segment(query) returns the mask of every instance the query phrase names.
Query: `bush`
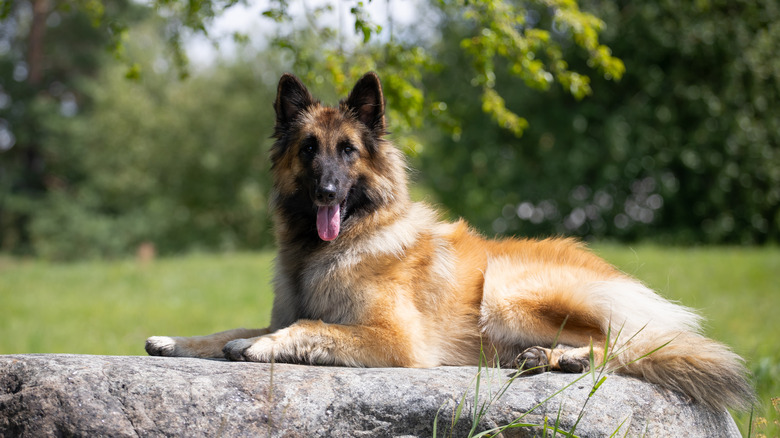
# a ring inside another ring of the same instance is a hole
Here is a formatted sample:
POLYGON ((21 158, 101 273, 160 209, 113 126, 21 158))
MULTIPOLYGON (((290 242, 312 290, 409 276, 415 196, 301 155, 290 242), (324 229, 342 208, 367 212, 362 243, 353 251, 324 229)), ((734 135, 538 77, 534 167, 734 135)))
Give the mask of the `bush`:
MULTIPOLYGON (((493 125, 474 103, 478 92, 468 85, 471 75, 467 69, 447 69, 428 80, 429 88, 446 103, 453 118, 463 121, 458 135, 442 136, 437 132, 420 158, 423 180, 455 215, 467 217, 483 230, 504 234, 573 234, 589 238, 650 239, 681 243, 763 243, 780 241, 780 87, 780 63, 775 62, 774 49, 780 45, 780 9, 774 1, 659 2, 642 3, 593 1, 582 4, 608 23, 602 39, 626 65, 626 72, 619 84, 597 77, 592 81, 593 95, 579 102, 561 89, 544 93, 533 91, 507 77, 496 78, 497 88, 513 111, 528 116, 530 127, 520 140, 493 125)), ((448 42, 459 40, 457 26, 446 25, 440 58, 445 65, 462 65, 465 60, 454 58, 448 42)), ((576 52, 565 58, 577 60, 576 52)))
POLYGON ((266 153, 273 124, 273 86, 264 82, 256 67, 238 63, 228 70, 217 68, 183 81, 170 80, 171 72, 148 73, 138 82, 129 81, 122 76, 119 67, 108 69, 88 91, 93 102, 91 110, 66 121, 53 117, 46 128, 50 134, 44 150, 49 173, 57 181, 37 204, 31 224, 32 246, 38 254, 59 259, 128 254, 141 242, 152 242, 162 253, 198 249, 218 250, 266 247, 272 242, 267 211, 267 194, 270 189, 266 153))

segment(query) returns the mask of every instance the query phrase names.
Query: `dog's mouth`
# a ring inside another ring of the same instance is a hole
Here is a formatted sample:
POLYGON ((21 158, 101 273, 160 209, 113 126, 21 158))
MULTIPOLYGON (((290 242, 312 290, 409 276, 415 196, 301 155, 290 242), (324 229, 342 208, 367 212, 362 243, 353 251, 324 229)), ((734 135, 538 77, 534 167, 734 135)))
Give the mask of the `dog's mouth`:
POLYGON ((340 233, 342 220, 346 207, 346 196, 345 199, 339 203, 332 205, 317 206, 316 225, 319 237, 324 241, 331 241, 336 239, 340 233))

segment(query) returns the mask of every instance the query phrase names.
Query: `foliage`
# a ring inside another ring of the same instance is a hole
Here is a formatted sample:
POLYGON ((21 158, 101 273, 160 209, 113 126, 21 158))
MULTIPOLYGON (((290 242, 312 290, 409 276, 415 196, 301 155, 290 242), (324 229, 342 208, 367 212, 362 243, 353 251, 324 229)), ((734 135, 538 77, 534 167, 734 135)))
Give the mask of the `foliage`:
POLYGON ((43 145, 53 134, 44 128, 44 121, 57 119, 63 124, 79 112, 89 110, 90 102, 83 92, 85 79, 93 77, 110 58, 104 50, 115 19, 120 16, 125 23, 134 23, 143 18, 145 10, 126 0, 103 1, 56 2, 36 1, 4 2, 0 27, 0 249, 20 252, 29 250, 29 223, 36 214, 36 202, 46 197, 49 189, 59 179, 47 172, 47 163, 42 151, 43 145))
MULTIPOLYGON (((519 78, 532 88, 546 90, 555 82, 562 84, 564 90, 579 99, 591 93, 589 77, 570 68, 563 55, 562 47, 567 44, 578 47, 586 59, 588 66, 609 79, 619 79, 624 70, 622 62, 612 56, 609 48, 599 43, 598 36, 605 24, 596 17, 579 9, 577 2, 570 0, 532 0, 520 3, 502 0, 441 0, 430 5, 430 13, 442 16, 444 24, 449 16, 467 22, 469 31, 458 39, 459 45, 472 67, 469 71, 471 85, 480 88, 482 109, 501 126, 520 136, 528 126, 526 120, 504 105, 504 97, 495 88, 498 69, 519 78)), ((389 119, 404 133, 409 133, 411 127, 419 127, 422 116, 438 118, 442 115, 441 102, 433 100, 424 101, 425 93, 421 81, 422 71, 438 71, 449 66, 436 62, 427 49, 429 45, 418 33, 408 32, 400 42, 392 33, 384 42, 377 38, 382 27, 372 22, 360 1, 350 10, 355 18, 355 30, 361 37, 362 44, 348 50, 338 29, 320 23, 319 17, 333 9, 330 5, 306 11, 308 21, 305 29, 290 26, 291 31, 279 30, 274 40, 276 46, 292 50, 295 71, 327 72, 331 83, 341 92, 347 92, 355 77, 368 70, 378 70, 382 75, 396 116, 389 119)), ((292 23, 288 2, 280 1, 265 14, 281 23, 292 23)), ((452 124, 451 120, 442 117, 441 122, 452 124)), ((315 77, 321 77, 321 73, 311 73, 315 77)))
MULTIPOLYGON (((576 0, 530 0, 521 3, 504 0, 439 0, 436 5, 449 16, 458 16, 472 24, 471 33, 461 40, 461 47, 469 55, 474 69, 472 83, 482 88, 483 109, 501 125, 520 136, 528 123, 504 105, 502 96, 495 90, 496 60, 509 61, 508 71, 533 88, 546 90, 555 82, 560 83, 566 91, 579 99, 591 93, 589 76, 571 69, 563 54, 562 45, 570 43, 582 49, 589 67, 610 79, 619 79, 624 70, 623 62, 611 56, 611 50, 598 41, 605 24, 599 18, 581 10, 576 0)), ((346 42, 339 29, 320 19, 324 14, 333 13, 335 2, 326 2, 311 9, 306 3, 302 4, 307 21, 305 27, 296 26, 289 0, 274 0, 262 15, 276 23, 275 46, 291 50, 295 67, 305 66, 330 73, 329 81, 342 91, 350 86, 356 71, 375 69, 392 78, 404 94, 422 96, 419 73, 433 65, 419 41, 398 42, 391 33, 387 39, 379 38, 384 27, 375 23, 362 0, 355 1, 350 8, 358 41, 354 46, 346 42)), ((157 13, 166 18, 166 36, 175 63, 184 77, 188 74, 188 59, 182 47, 184 38, 195 33, 208 35, 208 25, 226 10, 237 4, 240 0, 154 0, 149 4, 157 13)), ((114 54, 130 63, 128 74, 134 77, 139 74, 139 66, 124 54, 124 43, 127 39, 127 26, 121 21, 115 21, 112 28, 112 45, 114 54)), ((413 121, 419 108, 413 100, 407 109, 405 100, 399 100, 398 111, 406 125, 417 125, 413 121)), ((103 16, 103 10, 87 0, 75 2, 99 22, 103 16)))
MULTIPOLYGON (((39 212, 30 224, 32 241, 37 254, 54 259, 122 255, 146 241, 153 242, 163 253, 191 249, 231 249, 264 247, 271 243, 267 195, 270 190, 266 153, 273 124, 273 85, 262 80, 269 60, 233 65, 230 70, 216 69, 182 82, 170 80, 171 71, 161 68, 160 74, 146 73, 141 81, 128 82, 113 68, 106 71, 90 91, 94 110, 65 124, 51 124, 46 128, 55 135, 46 144, 45 154, 51 173, 64 178, 38 206, 39 212)), ((149 51, 153 40, 138 44, 149 51)))
MULTIPOLYGON (((209 24, 236 0, 156 0, 146 5, 120 0, 105 2, 75 0, 51 6, 44 0, 28 0, 3 6, 5 40, 11 49, 2 59, 5 77, 15 75, 13 91, 0 91, 13 103, 0 113, 0 132, 10 138, 0 178, 0 247, 13 251, 27 251, 58 259, 126 254, 141 241, 154 241, 162 251, 184 250, 194 245, 206 248, 259 247, 269 242, 263 197, 267 188, 266 173, 255 148, 270 128, 265 105, 257 112, 254 102, 272 100, 273 80, 257 81, 258 70, 266 77, 278 75, 282 65, 289 65, 317 89, 321 83, 343 95, 365 70, 379 70, 383 76, 392 130, 404 134, 420 129, 423 120, 433 117, 455 132, 459 124, 447 116, 445 103, 427 98, 422 88, 423 71, 440 67, 411 34, 402 40, 380 38, 381 26, 373 23, 364 3, 358 2, 351 8, 359 41, 351 42, 321 18, 335 8, 329 4, 305 11, 308 26, 293 25, 287 1, 274 2, 264 16, 277 23, 272 48, 220 71, 208 70, 178 84, 174 79, 190 75, 182 43, 192 33, 206 33, 209 24), (68 57, 71 46, 81 50, 75 58, 68 57), (18 73, 27 68, 42 75, 18 73), (112 64, 109 54, 121 62, 112 64), (123 76, 135 82, 118 81, 123 76), (166 40, 165 49, 156 42, 166 40)), ((513 66, 511 72, 542 89, 557 80, 578 96, 588 93, 586 77, 571 70, 561 56, 561 43, 572 40, 598 70, 619 77, 621 65, 597 39, 603 23, 579 10, 575 1, 535 1, 528 6, 542 11, 547 20, 541 23, 526 20, 526 7, 498 0, 443 4, 440 9, 459 14, 474 26, 462 42, 474 65, 473 78, 482 91, 483 108, 503 125, 519 135, 526 123, 503 104, 503 97, 494 90, 495 60, 521 55, 530 60, 513 66), (543 29, 557 25, 556 33, 543 29)), ((421 151, 420 143, 413 135, 404 136, 398 144, 413 156, 421 151)))
POLYGON ((518 3, 499 0, 429 2, 418 4, 427 21, 407 29, 373 23, 365 3, 353 3, 354 35, 333 24, 333 3, 303 9, 304 26, 287 0, 274 1, 260 20, 273 25, 270 48, 241 50, 239 59, 199 71, 188 71, 181 43, 190 32, 204 33, 210 22, 236 1, 158 0, 145 5, 122 0, 58 2, 46 15, 42 63, 33 69, 31 11, 38 0, 4 3, 0 40, 0 249, 61 259, 128 254, 142 241, 153 241, 163 253, 192 249, 258 248, 270 244, 265 197, 268 189, 264 144, 271 128, 274 83, 282 69, 292 70, 329 104, 345 94, 363 71, 376 70, 382 74, 392 138, 411 157, 424 193, 487 233, 536 235, 573 234, 588 238, 649 239, 679 242, 765 243, 780 240, 779 67, 772 53, 780 41, 778 7, 771 1, 630 4, 621 2, 538 0, 518 3), (31 70, 43 73, 33 82, 31 70))
POLYGON ((451 5, 443 4, 449 11, 462 10, 462 15, 469 23, 471 37, 462 38, 460 45, 470 56, 477 74, 471 81, 472 85, 482 86, 482 108, 502 127, 520 137, 529 124, 507 108, 502 97, 496 90, 496 60, 505 61, 508 72, 517 76, 533 89, 548 90, 555 80, 576 99, 580 99, 591 93, 588 77, 571 70, 563 55, 561 40, 568 42, 567 37, 586 52, 589 66, 597 69, 606 77, 619 79, 624 70, 623 62, 611 56, 610 49, 598 43, 598 33, 603 29, 604 23, 593 15, 580 11, 576 2, 564 0, 552 0, 520 4, 498 0, 488 0, 480 2, 459 1, 451 5))
MULTIPOLYGON (((469 75, 455 68, 426 77, 426 90, 447 104, 450 117, 464 122, 456 136, 431 131, 429 152, 420 156, 424 182, 455 215, 467 217, 484 231, 538 235, 572 234, 590 238, 615 237, 626 240, 645 239, 679 242, 708 242, 759 243, 780 241, 780 67, 772 53, 780 44, 780 9, 774 1, 658 3, 592 2, 582 4, 608 23, 601 39, 626 63, 626 73, 618 84, 594 76, 591 97, 579 101, 558 90, 541 93, 522 87, 508 75, 499 75, 495 85, 508 107, 521 114, 537 114, 529 118, 530 126, 521 140, 492 125, 489 119, 473 108, 480 91, 469 88, 469 75)), ((431 53, 445 65, 460 65, 466 61, 449 43, 470 32, 466 24, 456 21, 447 25, 441 47, 431 53)), ((572 63, 588 63, 573 53, 565 52, 572 63)))
MULTIPOLYGON (((44 75, 36 82, 18 72, 26 69, 26 31, 7 41, 11 50, 2 60, 8 86, 0 90, 10 103, 0 110, 0 133, 11 132, 14 142, 0 155, 0 248, 62 260, 90 257, 115 256, 131 254, 141 242, 153 242, 159 252, 168 252, 202 248, 225 249, 269 246, 272 240, 266 201, 269 188, 265 151, 273 126, 273 87, 280 71, 278 57, 268 54, 256 60, 253 53, 247 62, 206 70, 188 80, 181 80, 166 51, 167 27, 163 21, 122 5, 108 2, 96 12, 84 6, 48 10, 46 30, 44 75), (136 16, 144 19, 125 32, 122 54, 145 74, 132 81, 126 80, 127 64, 113 62, 99 36, 108 30, 115 14, 126 20, 136 16)), ((24 5, 20 5, 14 18, 2 23, 6 30, 26 24, 24 5)))

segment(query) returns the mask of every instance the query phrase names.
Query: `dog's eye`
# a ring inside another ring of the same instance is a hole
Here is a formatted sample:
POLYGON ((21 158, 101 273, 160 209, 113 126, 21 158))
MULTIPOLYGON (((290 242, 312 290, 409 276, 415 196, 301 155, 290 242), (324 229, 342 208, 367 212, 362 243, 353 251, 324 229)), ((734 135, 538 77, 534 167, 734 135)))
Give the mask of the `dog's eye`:
POLYGON ((317 139, 309 137, 301 144, 300 153, 303 155, 310 156, 315 154, 317 149, 317 139))
POLYGON ((350 143, 348 142, 343 142, 339 145, 342 151, 345 155, 350 155, 356 151, 355 147, 350 143))

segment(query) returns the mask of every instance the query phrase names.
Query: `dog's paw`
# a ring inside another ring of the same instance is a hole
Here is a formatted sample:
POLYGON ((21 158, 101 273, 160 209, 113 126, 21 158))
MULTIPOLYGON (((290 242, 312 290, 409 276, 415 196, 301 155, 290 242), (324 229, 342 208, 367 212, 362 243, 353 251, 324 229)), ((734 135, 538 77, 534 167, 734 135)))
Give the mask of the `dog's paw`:
POLYGON ((270 362, 273 355, 273 341, 268 337, 258 337, 260 338, 241 339, 237 339, 229 342, 224 346, 223 351, 225 358, 234 361, 265 362, 270 362))
POLYGON ((524 372, 522 374, 536 374, 544 372, 549 369, 549 362, 548 353, 546 349, 539 347, 532 347, 525 350, 515 358, 515 367, 524 372))
POLYGON ((581 373, 589 371, 590 367, 590 361, 588 356, 583 357, 575 352, 568 354, 566 353, 562 354, 558 361, 559 366, 561 371, 569 373, 581 373))
POLYGON ((246 339, 237 339, 226 343, 222 350, 224 355, 226 359, 233 361, 247 361, 247 358, 244 357, 244 353, 251 345, 250 340, 246 339))
POLYGON ((148 354, 152 356, 167 356, 169 357, 176 356, 176 341, 174 338, 165 336, 154 336, 146 339, 145 349, 148 354))

